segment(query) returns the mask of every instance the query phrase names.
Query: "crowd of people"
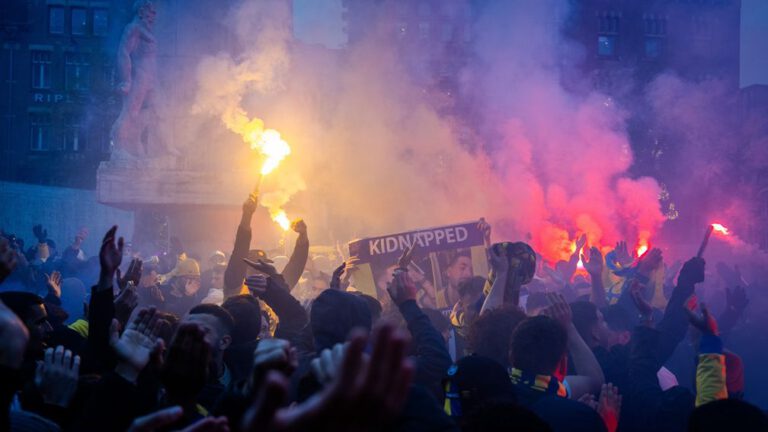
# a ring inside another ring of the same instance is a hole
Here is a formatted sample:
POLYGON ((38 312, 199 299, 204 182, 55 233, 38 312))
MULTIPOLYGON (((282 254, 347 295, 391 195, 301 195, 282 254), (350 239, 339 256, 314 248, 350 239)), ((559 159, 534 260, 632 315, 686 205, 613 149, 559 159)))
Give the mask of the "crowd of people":
POLYGON ((622 242, 608 254, 580 239, 572 259, 550 267, 525 243, 491 243, 491 227, 482 220, 490 272, 488 278, 462 275, 455 291, 442 297, 448 307, 441 311, 421 301, 423 287, 408 268, 414 249, 406 250, 387 278, 387 302, 354 289, 355 257, 343 260, 333 272, 323 272, 311 257, 307 225, 299 220, 291 226, 298 235, 292 256, 272 260, 264 250, 252 249, 251 219, 257 207, 257 196, 247 198, 230 255, 216 250, 204 263, 179 247, 167 255, 144 257, 121 239, 115 226, 105 234, 98 255, 90 257, 80 248, 89 233, 84 228, 61 254, 43 226, 33 227, 34 244, 27 249, 18 237, 5 233, 0 242, 0 430, 20 431, 431 431, 768 431, 768 418, 759 408, 744 401, 743 361, 726 347, 728 333, 739 324, 749 302, 743 288, 728 289, 726 306, 717 321, 696 290, 705 280, 705 260, 694 256, 678 269, 666 265, 658 248, 634 258, 622 242), (672 366, 676 357, 686 357, 691 366, 687 369, 672 366))

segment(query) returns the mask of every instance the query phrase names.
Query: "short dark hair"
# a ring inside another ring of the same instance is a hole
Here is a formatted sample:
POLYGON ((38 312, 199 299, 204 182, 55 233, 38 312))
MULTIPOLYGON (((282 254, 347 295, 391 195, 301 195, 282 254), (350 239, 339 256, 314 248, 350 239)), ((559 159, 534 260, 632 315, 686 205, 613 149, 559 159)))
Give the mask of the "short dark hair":
POLYGON ((594 338, 592 335, 592 329, 598 322, 598 309, 596 305, 587 301, 577 301, 572 303, 571 302, 572 318, 574 326, 582 338, 590 346, 594 338))
POLYGON ((635 323, 631 314, 623 307, 617 304, 608 306, 601 309, 606 323, 609 328, 614 331, 633 331, 635 323))
POLYGON ((226 334, 232 335, 235 328, 235 322, 232 316, 228 311, 221 307, 213 304, 201 304, 192 308, 189 312, 190 315, 205 314, 214 316, 224 329, 226 334))
POLYGON ((251 295, 247 294, 243 294, 228 298, 222 305, 222 308, 228 312, 234 320, 234 329, 231 334, 232 338, 232 342, 236 345, 253 341, 257 339, 261 329, 262 319, 261 308, 257 299, 251 295))
POLYGON ((495 309, 487 312, 478 318, 471 326, 469 330, 468 341, 471 349, 473 353, 492 359, 503 365, 509 365, 509 355, 511 336, 516 327, 527 317, 519 308, 512 306, 506 306, 501 308, 495 309))
POLYGON ((30 308, 34 306, 44 305, 43 298, 33 293, 20 291, 9 291, 0 293, 0 300, 23 321, 29 318, 30 308))
POLYGON ((689 432, 710 432, 727 430, 756 431, 763 431, 768 430, 768 419, 764 413, 758 408, 744 401, 732 399, 725 399, 711 402, 697 407, 692 413, 689 419, 689 432))
POLYGON ((372 323, 377 322, 380 318, 382 314, 383 310, 381 303, 374 297, 363 293, 357 292, 352 293, 356 295, 365 301, 370 311, 372 323))
POLYGON ((546 316, 537 316, 527 318, 517 326, 513 333, 510 354, 512 366, 529 373, 551 375, 556 369, 561 359, 567 350, 567 333, 565 328, 557 321, 546 316))

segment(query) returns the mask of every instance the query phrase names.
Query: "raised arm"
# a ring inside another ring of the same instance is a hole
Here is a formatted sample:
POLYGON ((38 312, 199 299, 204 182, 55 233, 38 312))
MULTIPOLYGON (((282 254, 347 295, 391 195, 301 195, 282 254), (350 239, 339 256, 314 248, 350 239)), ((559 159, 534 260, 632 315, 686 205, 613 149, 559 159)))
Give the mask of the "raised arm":
POLYGON ((242 206, 241 222, 238 226, 236 234, 234 247, 224 274, 224 293, 225 299, 239 294, 246 274, 246 265, 243 260, 247 258, 249 250, 252 235, 251 228, 251 221, 257 207, 258 197, 254 194, 250 194, 242 206))
POLYGON ((581 256, 584 267, 590 275, 591 283, 591 290, 590 301, 599 308, 604 307, 608 305, 607 299, 602 277, 604 266, 603 256, 598 248, 591 247, 588 259, 583 253, 581 256))
POLYGON ((488 247, 487 252, 488 260, 495 276, 489 293, 485 299, 481 308, 480 316, 492 310, 497 309, 503 306, 505 302, 505 293, 507 284, 510 277, 510 271, 509 260, 505 248, 498 248, 488 247))
POLYGON ((303 220, 299 219, 292 223, 292 228, 298 235, 293 252, 288 262, 282 272, 283 278, 290 292, 295 287, 304 271, 309 255, 309 242, 306 223, 303 220))

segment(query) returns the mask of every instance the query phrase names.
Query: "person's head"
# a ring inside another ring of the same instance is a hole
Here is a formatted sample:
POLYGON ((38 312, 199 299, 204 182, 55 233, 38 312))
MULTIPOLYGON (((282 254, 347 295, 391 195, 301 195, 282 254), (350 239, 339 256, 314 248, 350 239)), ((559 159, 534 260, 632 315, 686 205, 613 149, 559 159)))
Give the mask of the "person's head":
POLYGON ((700 406, 695 409, 689 417, 688 432, 719 432, 728 430, 739 431, 768 431, 768 420, 763 412, 758 408, 741 400, 725 399, 708 403, 700 406))
POLYGON ((0 293, 0 300, 19 317, 29 331, 29 341, 27 347, 27 355, 31 358, 38 358, 42 355, 46 347, 46 343, 53 329, 48 320, 48 315, 42 298, 30 292, 10 291, 0 293))
POLYGON ((315 347, 318 352, 322 350, 344 342, 352 329, 359 327, 370 331, 372 322, 370 310, 365 300, 354 294, 329 289, 324 291, 313 301, 310 311, 310 324, 315 343, 315 347))
POLYGON ((159 280, 158 275, 157 266, 151 265, 149 266, 145 265, 142 269, 142 274, 139 283, 139 288, 147 288, 159 285, 159 280))
POLYGON ((217 265, 212 268, 211 273, 210 288, 223 290, 224 286, 224 274, 227 266, 221 265, 217 265))
POLYGON ((244 294, 228 298, 222 305, 222 308, 229 312, 234 320, 234 329, 232 332, 232 344, 241 344, 250 342, 256 340, 259 336, 262 326, 262 317, 260 304, 256 298, 248 294, 244 294))
POLYGON ((489 358, 503 365, 509 365, 509 353, 511 336, 516 327, 527 317, 519 308, 511 306, 506 306, 501 308, 492 310, 479 317, 471 326, 469 330, 469 344, 473 353, 479 355, 489 358))
POLYGON ((368 306, 371 316, 372 323, 376 323, 380 318, 382 314, 383 310, 381 303, 375 298, 369 295, 358 292, 352 293, 366 302, 367 307, 368 306))
POLYGON ((452 256, 446 269, 445 268, 445 273, 449 285, 458 289, 459 285, 473 276, 472 260, 468 253, 457 253, 452 256))
POLYGON ((209 256, 208 260, 208 264, 209 268, 214 268, 217 266, 225 265, 227 264, 226 260, 226 256, 224 252, 216 250, 209 256))
POLYGON ((173 276, 170 282, 174 288, 185 296, 195 296, 201 287, 200 268, 196 260, 188 258, 178 262, 173 272, 173 276))
POLYGON ((230 345, 232 341, 232 335, 235 325, 232 315, 220 306, 209 304, 201 304, 192 308, 182 321, 198 324, 205 332, 206 342, 210 343, 213 358, 219 358, 230 345))
POLYGON ((590 348, 600 346, 607 349, 615 345, 624 342, 621 334, 609 328, 605 320, 602 312, 597 306, 590 302, 584 301, 578 301, 571 304, 574 325, 582 338, 590 348))
POLYGON ((154 23, 156 15, 156 8, 152 0, 135 0, 133 8, 134 14, 142 21, 150 26, 154 23))
POLYGON ((454 418, 459 418, 463 420, 471 416, 478 409, 489 402, 505 402, 516 403, 516 397, 514 389, 506 368, 492 359, 477 355, 471 355, 461 359, 449 369, 444 384, 446 391, 446 406, 449 415, 454 418))
POLYGON ((623 306, 617 305, 611 305, 601 308, 603 318, 608 328, 615 333, 616 343, 623 345, 629 344, 636 322, 630 314, 623 306))
POLYGON ((551 375, 555 373, 566 357, 567 349, 567 333, 565 328, 557 321, 546 316, 537 316, 527 318, 519 324, 512 334, 512 338, 510 354, 510 361, 513 367, 532 374, 551 375))

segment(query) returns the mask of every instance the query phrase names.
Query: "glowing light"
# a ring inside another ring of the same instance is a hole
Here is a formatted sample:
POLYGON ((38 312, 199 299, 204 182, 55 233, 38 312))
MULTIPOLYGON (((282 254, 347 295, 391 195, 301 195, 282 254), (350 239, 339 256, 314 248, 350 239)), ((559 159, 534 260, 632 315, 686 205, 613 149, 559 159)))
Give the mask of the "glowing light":
POLYGON ((649 247, 647 244, 642 244, 640 245, 639 245, 636 251, 638 257, 642 256, 644 254, 648 251, 649 247))
POLYGON ((714 231, 718 232, 724 235, 729 235, 729 231, 728 228, 727 228, 722 225, 718 223, 713 223, 711 225, 714 231))
POLYGON ((277 223, 285 232, 291 227, 291 223, 285 211, 280 209, 275 212, 271 216, 273 221, 277 223))
POLYGON ((274 171, 279 165, 281 161, 291 153, 291 149, 287 142, 283 140, 279 132, 273 129, 260 130, 256 129, 248 134, 248 140, 250 141, 251 149, 259 151, 265 157, 260 171, 261 175, 266 175, 274 171))

